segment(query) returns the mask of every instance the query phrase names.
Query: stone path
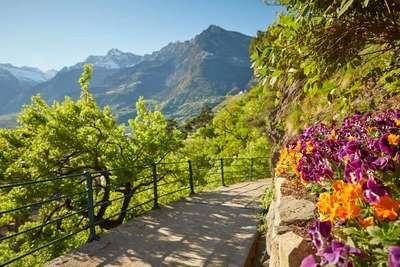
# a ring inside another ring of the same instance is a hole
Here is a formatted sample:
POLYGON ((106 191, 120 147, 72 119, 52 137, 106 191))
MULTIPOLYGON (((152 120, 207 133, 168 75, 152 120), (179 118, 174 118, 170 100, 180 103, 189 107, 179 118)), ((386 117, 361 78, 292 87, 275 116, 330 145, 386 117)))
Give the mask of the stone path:
POLYGON ((264 191, 265 187, 271 184, 271 178, 257 181, 242 183, 203 192, 163 206, 159 209, 147 213, 113 229, 102 235, 100 241, 94 241, 72 251, 65 255, 47 263, 45 267, 64 266, 69 267, 114 266, 245 266, 247 258, 256 237, 258 220, 256 215, 262 211, 260 198, 264 191))

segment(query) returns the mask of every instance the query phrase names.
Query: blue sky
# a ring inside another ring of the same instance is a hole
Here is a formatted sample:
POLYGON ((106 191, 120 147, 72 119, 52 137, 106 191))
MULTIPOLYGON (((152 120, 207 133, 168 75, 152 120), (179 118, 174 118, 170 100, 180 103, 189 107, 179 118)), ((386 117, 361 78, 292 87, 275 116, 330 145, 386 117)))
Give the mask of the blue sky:
POLYGON ((10 63, 16 66, 24 66, 37 67, 43 70, 54 69, 60 70, 63 66, 70 66, 85 59, 88 55, 104 55, 112 48, 141 55, 148 54, 158 50, 170 42, 189 40, 212 24, 217 25, 227 30, 235 31, 254 36, 258 30, 266 30, 268 25, 277 18, 274 12, 281 10, 279 7, 265 6, 261 0, 78 0, 0 0, 0 63, 10 63))

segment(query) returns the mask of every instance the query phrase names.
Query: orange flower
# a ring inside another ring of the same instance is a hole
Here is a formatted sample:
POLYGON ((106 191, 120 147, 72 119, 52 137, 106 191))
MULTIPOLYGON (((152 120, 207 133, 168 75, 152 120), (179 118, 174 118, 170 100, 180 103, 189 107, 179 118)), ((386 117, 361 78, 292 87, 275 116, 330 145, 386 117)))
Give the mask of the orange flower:
POLYGON ((374 206, 374 209, 377 216, 382 220, 388 218, 391 220, 393 220, 397 219, 398 215, 397 211, 400 209, 399 204, 398 202, 394 200, 389 196, 382 196, 384 197, 380 197, 379 204, 374 206))
POLYGON ((288 150, 285 148, 281 150, 280 151, 280 159, 285 159, 288 154, 288 150))
POLYGON ((374 218, 375 217, 370 216, 363 219, 360 219, 360 221, 364 229, 365 229, 369 226, 371 226, 375 225, 374 218))
POLYGON ((328 138, 328 140, 332 140, 336 142, 337 142, 338 138, 338 134, 337 136, 334 129, 333 131, 332 129, 331 134, 328 138))
POLYGON ((398 144, 400 140, 400 136, 392 134, 389 134, 388 136, 388 140, 390 144, 394 145, 398 145, 398 144))
POLYGON ((286 164, 286 158, 288 154, 288 150, 286 148, 281 150, 280 151, 280 158, 278 163, 277 164, 277 168, 276 166, 275 171, 276 175, 280 175, 290 169, 289 168, 286 164))
POLYGON ((376 127, 369 127, 368 125, 367 130, 367 134, 370 134, 374 132, 375 128, 376 127))
POLYGON ((336 180, 334 183, 334 187, 333 185, 334 191, 339 191, 343 190, 343 189, 345 186, 345 182, 341 180, 336 180))
POLYGON ((336 180, 333 187, 334 191, 331 196, 329 193, 324 193, 320 195, 319 202, 317 203, 318 211, 320 214, 320 218, 322 221, 329 220, 333 220, 337 218, 341 220, 352 217, 354 218, 360 214, 361 210, 357 203, 357 199, 362 199, 362 194, 361 185, 359 184, 356 185, 343 182, 344 181, 336 180))
POLYGON ((306 154, 311 154, 311 153, 314 148, 316 148, 316 145, 311 143, 309 140, 308 142, 306 142, 307 147, 306 148, 306 154))
POLYGON ((276 175, 279 175, 289 170, 289 167, 286 165, 282 164, 278 164, 275 170, 276 175))

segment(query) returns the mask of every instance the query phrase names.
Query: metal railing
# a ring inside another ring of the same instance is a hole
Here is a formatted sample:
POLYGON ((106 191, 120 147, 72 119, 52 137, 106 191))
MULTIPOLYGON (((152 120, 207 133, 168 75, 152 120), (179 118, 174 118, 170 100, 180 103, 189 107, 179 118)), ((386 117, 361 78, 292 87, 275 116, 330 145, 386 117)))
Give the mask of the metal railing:
POLYGON ((4 210, 0 206, 0 219, 3 225, 3 229, 13 223, 18 225, 0 238, 0 266, 12 265, 21 266, 21 260, 24 266, 40 264, 39 253, 47 255, 44 260, 49 260, 65 253, 69 250, 84 243, 100 239, 99 233, 112 228, 151 209, 157 209, 162 205, 201 191, 221 186, 225 186, 248 180, 254 180, 269 177, 268 158, 226 158, 200 161, 196 161, 161 163, 153 163, 146 165, 122 167, 110 170, 94 171, 87 171, 83 173, 40 180, 0 186, 0 195, 26 192, 27 196, 32 192, 40 192, 40 188, 54 188, 54 195, 27 198, 31 203, 23 201, 24 205, 4 210), (17 222, 6 218, 17 218, 21 218, 19 227, 17 222), (3 250, 12 247, 12 254, 3 250), (72 242, 76 246, 66 245, 65 242, 72 242), (58 249, 51 249, 52 246, 58 246, 58 249), (133 177, 129 179, 121 178, 133 177))

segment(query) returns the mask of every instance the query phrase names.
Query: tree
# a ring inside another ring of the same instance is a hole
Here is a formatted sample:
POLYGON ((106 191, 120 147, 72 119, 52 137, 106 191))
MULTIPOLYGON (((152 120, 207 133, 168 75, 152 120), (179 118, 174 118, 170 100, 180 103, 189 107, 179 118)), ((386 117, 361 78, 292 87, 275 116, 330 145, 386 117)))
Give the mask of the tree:
MULTIPOLYGON (((50 107, 39 95, 32 98, 32 105, 25 105, 17 120, 22 125, 13 130, 0 130, 0 143, 2 147, 0 154, 0 185, 39 180, 66 175, 80 174, 86 171, 94 172, 93 177, 96 204, 95 219, 101 229, 110 229, 122 223, 127 217, 126 208, 131 205, 137 190, 152 183, 152 177, 148 175, 149 167, 145 167, 119 171, 111 171, 118 167, 148 164, 152 162, 161 162, 172 152, 182 146, 183 136, 179 130, 166 131, 167 125, 160 110, 151 111, 146 108, 146 103, 141 97, 136 104, 138 116, 128 122, 133 134, 129 137, 124 134, 124 125, 118 125, 108 106, 101 110, 88 90, 92 69, 91 65, 85 65, 82 77, 79 81, 82 87, 80 100, 74 102, 67 96, 62 104, 55 101, 50 107), (144 172, 148 178, 138 181, 137 177, 144 172), (111 200, 120 199, 111 205, 111 200), (113 214, 119 214, 118 216, 109 217, 113 214)), ((12 188, 0 191, 0 204, 3 211, 30 204, 55 198, 57 200, 42 205, 39 211, 39 220, 35 222, 26 222, 18 231, 29 229, 48 222, 72 212, 78 212, 75 216, 60 220, 55 224, 50 224, 28 232, 15 239, 6 240, 0 244, 0 255, 6 259, 17 252, 22 253, 56 238, 80 229, 88 223, 88 211, 79 212, 87 206, 86 195, 72 195, 80 191, 85 191, 85 184, 78 176, 78 179, 63 179, 44 184, 12 188), (19 240, 23 243, 16 250, 12 244, 19 240)), ((39 263, 61 254, 85 241, 86 237, 84 232, 67 243, 59 243, 47 248, 46 258, 30 259, 39 263)), ((0 225, 7 225, 17 220, 27 221, 32 212, 32 208, 8 213, 0 218, 0 225)), ((159 180, 164 179, 160 175, 159 180)))
POLYGON ((259 74, 262 80, 274 84, 281 81, 285 77, 297 78, 300 73, 306 74, 308 81, 305 90, 313 86, 321 88, 322 82, 341 69, 345 71, 347 68, 363 66, 375 58, 384 56, 387 63, 381 68, 373 67, 363 72, 371 74, 364 76, 364 83, 368 82, 372 76, 383 75, 399 68, 398 58, 400 54, 400 29, 399 25, 400 11, 400 2, 396 0, 368 0, 364 1, 356 0, 333 1, 329 0, 318 1, 294 0, 279 0, 275 1, 264 1, 270 4, 278 4, 287 6, 288 14, 279 14, 278 21, 269 27, 266 35, 270 38, 265 38, 262 46, 256 48, 252 58, 255 62, 254 66, 255 72, 259 74))
POLYGON ((188 121, 183 127, 186 132, 194 132, 198 129, 207 125, 211 124, 212 121, 214 117, 211 107, 207 106, 206 106, 201 109, 201 110, 200 114, 193 118, 188 121))

